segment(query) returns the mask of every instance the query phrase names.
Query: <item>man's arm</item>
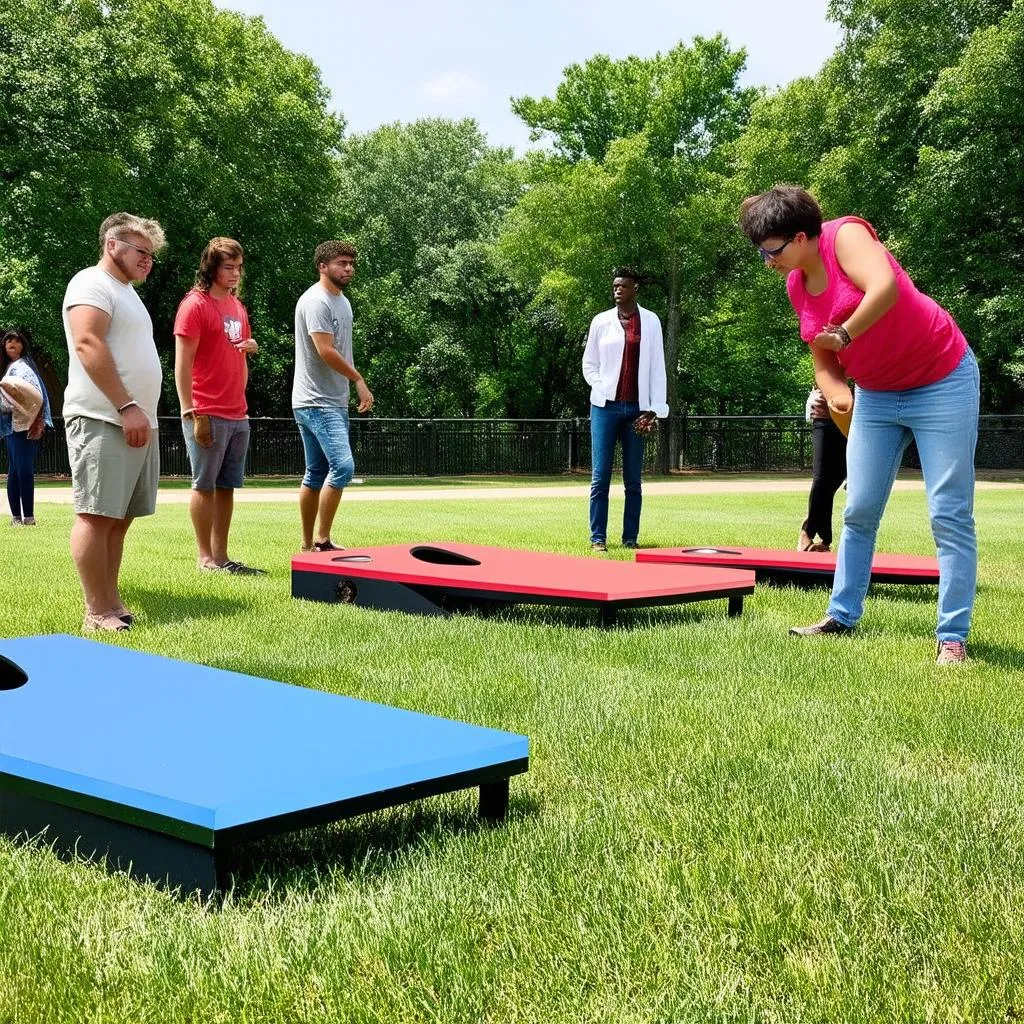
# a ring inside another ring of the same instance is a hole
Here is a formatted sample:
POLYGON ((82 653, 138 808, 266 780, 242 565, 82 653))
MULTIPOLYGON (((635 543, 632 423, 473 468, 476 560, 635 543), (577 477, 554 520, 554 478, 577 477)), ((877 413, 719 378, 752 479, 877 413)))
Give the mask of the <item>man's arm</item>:
POLYGON ((207 449, 213 447, 213 439, 209 415, 198 414, 193 406, 192 385, 192 374, 199 338, 180 335, 175 335, 175 382, 179 400, 182 420, 191 420, 194 438, 201 448, 207 449))
POLYGON ((341 356, 334 347, 334 334, 323 332, 311 332, 310 336, 319 355, 327 365, 346 378, 355 385, 359 402, 357 412, 362 413, 370 411, 373 407, 374 399, 362 376, 355 367, 341 356))
POLYGON ((667 418, 669 413, 667 402, 667 380, 664 350, 664 342, 660 320, 655 314, 651 318, 652 324, 656 329, 656 338, 652 340, 651 361, 650 392, 649 396, 651 405, 650 411, 660 418, 667 418))
POLYGON ((192 384, 192 374, 195 357, 199 341, 198 337, 175 335, 175 363, 174 367, 175 381, 182 416, 193 411, 192 384))
POLYGON ((136 405, 122 382, 106 341, 106 335, 112 319, 105 311, 89 305, 75 305, 68 310, 68 321, 75 352, 86 374, 117 410, 121 410, 122 426, 127 444, 131 447, 144 447, 148 442, 151 430, 146 413, 136 405))

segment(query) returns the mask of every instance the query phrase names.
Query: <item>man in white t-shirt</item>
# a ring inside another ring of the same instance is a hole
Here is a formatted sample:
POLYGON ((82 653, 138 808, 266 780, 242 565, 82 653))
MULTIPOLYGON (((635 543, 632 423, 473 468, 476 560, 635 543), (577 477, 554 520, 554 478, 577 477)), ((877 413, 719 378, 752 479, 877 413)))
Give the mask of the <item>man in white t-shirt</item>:
POLYGON ((122 631, 131 627, 133 617, 120 598, 118 583, 125 535, 134 518, 154 513, 159 473, 157 410, 163 375, 153 336, 152 320, 132 284, 146 279, 153 267, 156 253, 166 242, 160 224, 124 212, 106 217, 99 230, 101 254, 98 264, 80 271, 69 282, 61 309, 69 353, 69 376, 63 410, 72 476, 75 519, 71 534, 71 549, 87 604, 83 631, 122 631))

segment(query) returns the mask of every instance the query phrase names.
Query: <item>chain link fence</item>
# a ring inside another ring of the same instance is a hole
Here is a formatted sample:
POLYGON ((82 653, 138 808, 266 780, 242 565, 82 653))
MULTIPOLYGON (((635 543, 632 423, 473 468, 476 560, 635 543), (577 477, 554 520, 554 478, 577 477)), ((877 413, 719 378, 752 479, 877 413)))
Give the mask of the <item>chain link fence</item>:
MULTIPOLYGON (((351 442, 359 476, 546 475, 590 470, 591 450, 589 420, 399 419, 352 417, 351 442)), ((741 472, 810 472, 812 457, 811 428, 800 416, 680 416, 672 424, 680 451, 675 469, 741 472)), ((305 465, 297 426, 291 418, 254 418, 246 469, 247 476, 301 476, 305 465)), ((1024 470, 1024 416, 981 416, 976 467, 989 470, 1024 470)), ((162 476, 190 476, 180 419, 161 417, 159 436, 162 476)), ((36 466, 37 475, 68 476, 69 472, 62 420, 56 419, 54 430, 47 430, 36 466)), ((663 422, 645 450, 645 470, 649 473, 668 470, 669 425, 663 422)), ((904 457, 904 468, 920 467, 913 443, 904 457)), ((6 447, 0 445, 0 472, 6 472, 6 447)))

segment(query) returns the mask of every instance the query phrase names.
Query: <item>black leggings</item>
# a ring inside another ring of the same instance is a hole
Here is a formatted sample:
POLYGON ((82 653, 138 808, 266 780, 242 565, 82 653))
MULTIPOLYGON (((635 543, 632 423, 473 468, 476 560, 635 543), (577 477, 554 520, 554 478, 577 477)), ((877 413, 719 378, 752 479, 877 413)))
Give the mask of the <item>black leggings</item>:
POLYGON ((8 456, 7 495, 12 517, 25 519, 34 517, 34 464, 40 444, 40 440, 28 440, 27 431, 16 431, 5 437, 8 456))
POLYGON ((813 464, 813 476, 808 505, 808 514, 802 528, 809 538, 820 537, 822 543, 831 545, 833 536, 832 527, 833 506, 835 494, 846 478, 846 453, 847 439, 831 419, 813 419, 812 424, 813 464))

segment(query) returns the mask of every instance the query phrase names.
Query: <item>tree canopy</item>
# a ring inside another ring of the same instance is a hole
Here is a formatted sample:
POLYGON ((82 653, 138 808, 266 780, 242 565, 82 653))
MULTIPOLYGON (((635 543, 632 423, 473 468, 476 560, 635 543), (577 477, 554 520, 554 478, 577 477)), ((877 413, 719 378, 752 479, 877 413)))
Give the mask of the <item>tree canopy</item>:
MULTIPOLYGON (((323 238, 348 237, 360 247, 359 271, 350 293, 356 313, 356 354, 384 414, 438 416, 549 416, 587 413, 578 361, 589 319, 609 303, 613 267, 632 263, 644 273, 640 299, 665 322, 671 403, 675 412, 767 413, 799 412, 811 370, 780 280, 766 271, 735 225, 740 200, 777 182, 800 183, 815 191, 827 216, 856 213, 869 219, 918 284, 952 310, 980 357, 985 409, 1019 411, 1024 393, 1024 141, 1024 0, 833 0, 828 11, 843 33, 835 52, 816 74, 768 91, 742 86, 746 55, 721 36, 684 41, 659 54, 617 60, 601 54, 567 68, 552 95, 511 101, 537 145, 522 156, 491 145, 474 121, 426 120, 348 136, 313 62, 282 47, 260 19, 219 10, 209 0, 0 0, 0 320, 32 327, 51 369, 60 376, 66 364, 59 303, 69 276, 96 259, 97 227, 106 215, 122 208, 163 222, 170 246, 141 292, 154 317, 160 351, 169 362, 173 314, 210 236, 236 236, 246 248, 245 299, 261 349, 250 383, 250 405, 256 414, 288 413, 294 301, 314 277, 312 250, 323 238)), ((175 411, 170 374, 164 411, 175 411)))

